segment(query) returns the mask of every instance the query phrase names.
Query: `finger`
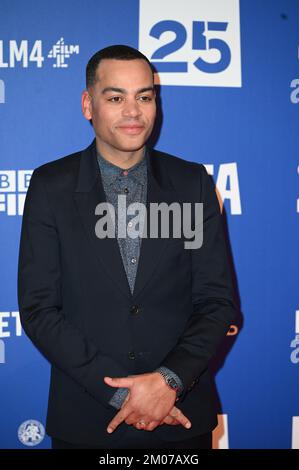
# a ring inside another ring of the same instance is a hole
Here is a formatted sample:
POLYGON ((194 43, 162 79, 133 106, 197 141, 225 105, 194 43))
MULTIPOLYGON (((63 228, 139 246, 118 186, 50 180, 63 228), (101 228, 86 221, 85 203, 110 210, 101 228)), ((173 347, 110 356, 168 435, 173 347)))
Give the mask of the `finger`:
POLYGON ((107 431, 109 434, 113 432, 122 422, 126 420, 127 416, 131 413, 131 410, 127 407, 125 407, 119 411, 114 417, 108 425, 107 430, 107 431))
POLYGON ((129 392, 126 397, 121 406, 122 409, 126 404, 128 401, 130 397, 130 392, 129 392))
POLYGON ((131 378, 126 377, 120 378, 114 378, 106 376, 104 378, 105 383, 110 386, 112 387, 121 388, 128 388, 132 387, 133 383, 133 379, 131 378))
MULTIPOLYGON (((160 423, 160 421, 154 421, 156 420, 148 421, 147 421, 145 417, 140 416, 138 417, 132 413, 129 418, 130 424, 132 424, 135 428, 140 429, 144 429, 149 425, 152 423, 156 423, 158 426, 160 423), (130 418, 133 416, 134 416, 134 418, 130 418)), ((128 421, 127 419, 126 422, 128 421)))
POLYGON ((143 430, 144 429, 146 425, 142 423, 141 424, 138 420, 138 422, 133 423, 133 425, 136 429, 141 430, 143 430))
POLYGON ((125 424, 131 425, 137 423, 137 422, 142 420, 143 418, 140 417, 140 415, 133 412, 131 412, 127 417, 125 421, 127 423, 125 424))
POLYGON ((139 421, 133 424, 133 425, 136 429, 148 431, 151 431, 161 424, 159 421, 152 421, 147 424, 140 423, 139 421))
POLYGON ((169 416, 171 415, 168 415, 164 418, 163 423, 170 425, 178 425, 181 423, 175 419, 176 418, 169 416))
POLYGON ((188 429, 191 428, 191 423, 189 419, 182 413, 182 411, 175 407, 173 407, 173 409, 169 412, 170 416, 174 418, 182 425, 186 428, 188 429))
POLYGON ((154 430, 155 428, 159 426, 160 422, 158 421, 152 421, 147 425, 145 426, 144 430, 149 431, 149 432, 154 430))

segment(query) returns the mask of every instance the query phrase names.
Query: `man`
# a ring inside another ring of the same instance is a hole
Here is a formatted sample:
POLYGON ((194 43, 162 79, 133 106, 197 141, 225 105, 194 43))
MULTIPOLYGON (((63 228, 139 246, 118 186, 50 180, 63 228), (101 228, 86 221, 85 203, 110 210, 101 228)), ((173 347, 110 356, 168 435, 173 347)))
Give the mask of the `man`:
POLYGON ((155 91, 151 64, 145 56, 131 47, 118 45, 106 48, 96 53, 89 61, 86 72, 86 89, 82 95, 82 108, 85 118, 91 122, 96 136, 92 144, 85 150, 40 166, 33 172, 25 203, 19 257, 18 293, 21 322, 26 333, 51 364, 51 379, 46 431, 52 438, 53 448, 211 448, 211 431, 218 425, 208 365, 235 316, 232 289, 219 208, 214 186, 203 165, 187 161, 152 149, 146 144, 152 132, 156 115, 155 91), (119 202, 121 196, 127 198, 128 204, 143 203, 148 210, 154 204, 203 203, 203 242, 200 248, 186 249, 183 237, 143 237, 141 228, 151 224, 150 211, 140 220, 138 236, 127 236, 135 221, 119 202), (103 237, 103 220, 114 222, 114 236, 103 237), (128 230, 125 236, 118 232, 121 226, 116 223, 125 217, 128 230), (101 205, 106 203, 108 209, 102 219, 101 205))

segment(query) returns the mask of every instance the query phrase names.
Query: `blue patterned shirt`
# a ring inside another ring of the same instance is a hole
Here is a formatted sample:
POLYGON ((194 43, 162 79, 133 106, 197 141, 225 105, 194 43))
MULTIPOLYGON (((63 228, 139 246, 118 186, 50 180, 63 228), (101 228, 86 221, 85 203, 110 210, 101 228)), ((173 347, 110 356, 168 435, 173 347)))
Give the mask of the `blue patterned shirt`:
MULTIPOLYGON (((107 202, 111 203, 114 207, 115 213, 115 227, 117 239, 123 263, 126 273, 131 292, 133 293, 137 270, 142 239, 139 235, 135 238, 129 236, 122 238, 118 236, 118 226, 117 221, 119 217, 125 214, 117 214, 118 204, 118 195, 126 195, 126 203, 124 209, 126 216, 126 228, 132 226, 131 219, 136 216, 126 214, 126 210, 129 205, 136 202, 146 204, 147 186, 147 163, 146 154, 147 150, 145 146, 141 160, 128 169, 123 169, 106 160, 100 153, 97 154, 100 171, 107 202)), ((127 388, 118 388, 109 403, 119 410, 129 391, 127 388)), ((182 394, 183 385, 181 380, 174 372, 163 366, 156 368, 156 371, 168 373, 175 381, 179 387, 182 394)))

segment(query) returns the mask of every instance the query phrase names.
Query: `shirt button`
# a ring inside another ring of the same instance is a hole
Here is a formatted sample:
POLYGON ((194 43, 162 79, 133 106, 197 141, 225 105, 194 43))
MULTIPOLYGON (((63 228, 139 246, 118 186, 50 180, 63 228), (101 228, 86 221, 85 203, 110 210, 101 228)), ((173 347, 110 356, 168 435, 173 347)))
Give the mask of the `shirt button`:
POLYGON ((134 257, 132 258, 131 259, 131 263, 134 264, 136 263, 137 259, 138 258, 134 257))
POLYGON ((128 354, 129 359, 134 360, 136 357, 135 353, 132 351, 131 350, 128 354))
POLYGON ((123 176, 127 176, 128 175, 128 171, 126 170, 125 169, 122 173, 123 176))
POLYGON ((128 223, 129 228, 130 227, 134 226, 133 225, 133 224, 130 220, 128 223))
POLYGON ((124 187, 124 191, 125 193, 129 193, 129 191, 127 187, 125 189, 124 187))

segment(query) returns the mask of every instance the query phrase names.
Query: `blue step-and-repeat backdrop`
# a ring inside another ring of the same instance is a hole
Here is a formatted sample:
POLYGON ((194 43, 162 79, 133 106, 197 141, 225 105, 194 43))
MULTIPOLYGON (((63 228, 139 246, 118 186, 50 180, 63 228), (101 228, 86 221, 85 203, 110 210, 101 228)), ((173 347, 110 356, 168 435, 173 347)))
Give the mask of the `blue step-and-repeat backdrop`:
POLYGON ((0 448, 48 448, 51 440, 42 434, 46 416, 50 366, 23 333, 20 323, 17 299, 17 264, 23 205, 33 169, 42 164, 87 147, 93 138, 93 130, 81 113, 80 98, 85 85, 85 67, 88 60, 97 50, 112 44, 127 44, 139 49, 149 57, 159 72, 163 121, 156 148, 189 160, 203 163, 213 177, 223 204, 223 216, 229 238, 237 290, 240 301, 240 318, 231 328, 213 365, 219 397, 219 426, 214 432, 214 448, 299 448, 299 299, 298 290, 299 148, 299 2, 295 0, 46 0, 0 0, 0 11, 0 296, 0 448))

